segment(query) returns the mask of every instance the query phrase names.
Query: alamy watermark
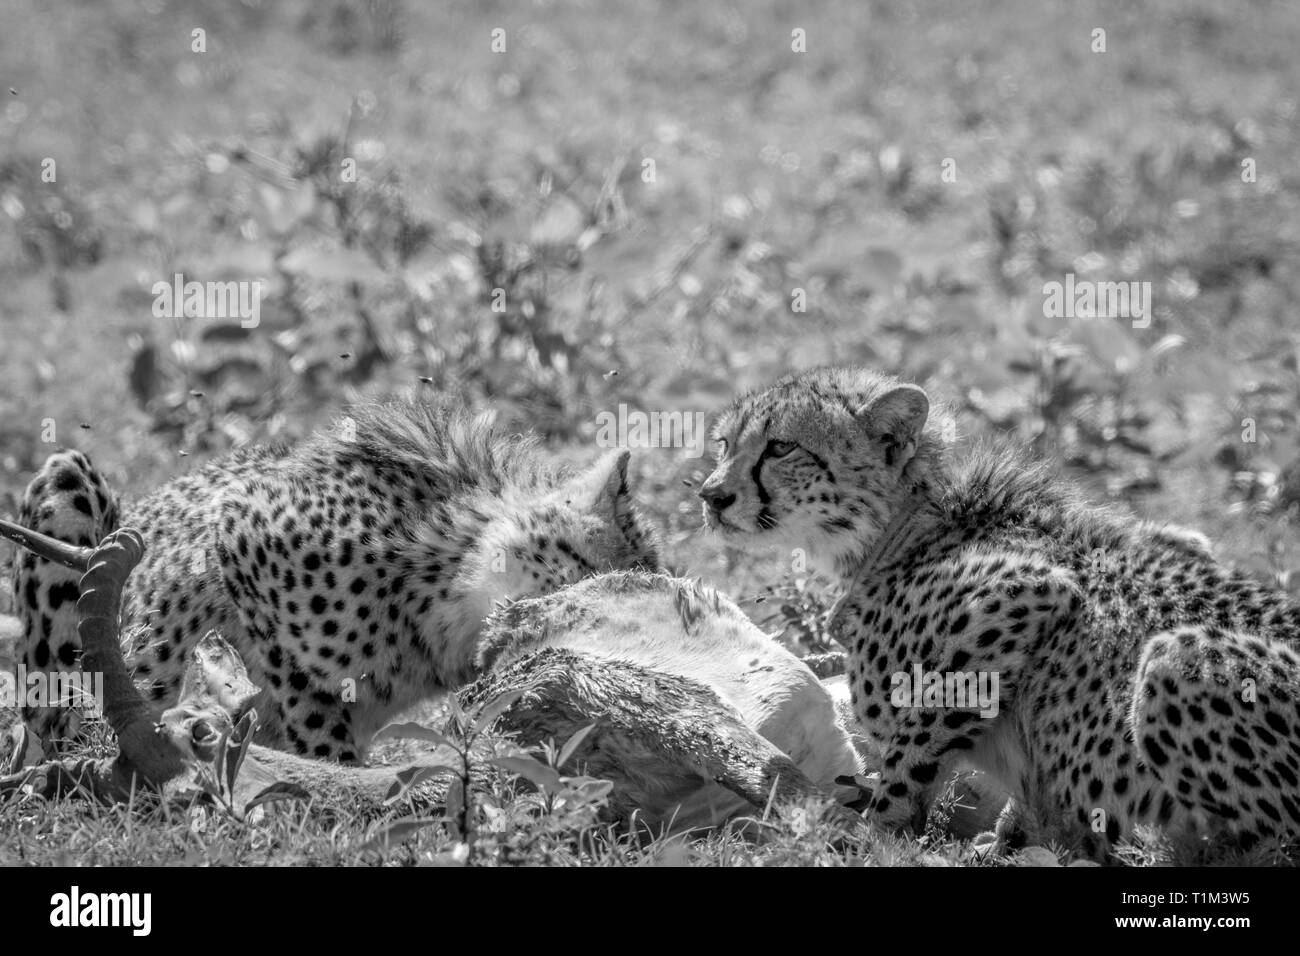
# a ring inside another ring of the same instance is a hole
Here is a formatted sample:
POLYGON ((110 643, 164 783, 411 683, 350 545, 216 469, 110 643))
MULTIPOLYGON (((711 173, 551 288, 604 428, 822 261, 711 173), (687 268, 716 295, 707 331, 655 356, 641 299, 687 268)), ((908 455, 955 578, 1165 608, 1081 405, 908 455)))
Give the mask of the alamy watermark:
POLYGON ((183 273, 175 273, 172 282, 158 281, 150 289, 155 298, 151 312, 158 318, 238 318, 242 328, 256 328, 260 322, 261 282, 257 280, 229 281, 185 281, 183 273))
POLYGON ((0 683, 0 705, 17 708, 66 707, 78 709, 89 717, 102 716, 104 704, 103 674, 99 672, 73 671, 30 671, 20 662, 13 673, 15 681, 13 688, 0 683))
POLYGON ((1066 273, 1064 282, 1056 281, 1046 282, 1043 287, 1044 302, 1043 313, 1046 318, 1076 318, 1081 319, 1104 318, 1130 318, 1134 329, 1146 329, 1151 323, 1152 285, 1150 281, 1097 282, 1090 280, 1078 280, 1073 273, 1066 273))
POLYGON ((610 411, 599 412, 596 417, 597 430, 596 443, 601 448, 684 448, 688 458, 696 459, 703 456, 706 444, 705 414, 701 412, 646 412, 628 409, 627 404, 619 404, 617 413, 610 411))
POLYGON ((996 671, 960 671, 944 672, 923 670, 919 664, 915 664, 911 672, 897 671, 891 677, 891 704, 897 708, 926 708, 960 710, 976 710, 981 717, 992 718, 998 714, 999 676, 996 671))
POLYGON ((102 892, 81 892, 79 885, 72 885, 69 892, 53 894, 50 899, 51 910, 49 920, 51 926, 57 928, 102 927, 118 927, 131 929, 134 936, 140 937, 151 935, 152 894, 147 892, 116 893, 102 892))

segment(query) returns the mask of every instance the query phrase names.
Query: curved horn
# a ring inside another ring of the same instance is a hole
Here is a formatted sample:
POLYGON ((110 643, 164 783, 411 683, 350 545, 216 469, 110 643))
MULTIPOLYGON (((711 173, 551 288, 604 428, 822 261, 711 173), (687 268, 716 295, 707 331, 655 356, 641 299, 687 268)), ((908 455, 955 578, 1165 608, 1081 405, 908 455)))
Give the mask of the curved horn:
POLYGON ((46 535, 22 527, 0 517, 0 536, 8 539, 44 559, 78 571, 85 571, 88 567, 92 553, 92 549, 71 545, 46 535))
POLYGON ((119 636, 122 593, 127 579, 144 554, 145 546, 141 534, 134 529, 126 528, 110 533, 90 555, 87 569, 80 582, 81 595, 77 603, 78 630, 83 646, 82 669, 103 674, 104 715, 118 737, 120 753, 119 761, 152 784, 160 784, 178 774, 183 766, 182 754, 155 730, 160 713, 140 695, 123 660, 119 636))

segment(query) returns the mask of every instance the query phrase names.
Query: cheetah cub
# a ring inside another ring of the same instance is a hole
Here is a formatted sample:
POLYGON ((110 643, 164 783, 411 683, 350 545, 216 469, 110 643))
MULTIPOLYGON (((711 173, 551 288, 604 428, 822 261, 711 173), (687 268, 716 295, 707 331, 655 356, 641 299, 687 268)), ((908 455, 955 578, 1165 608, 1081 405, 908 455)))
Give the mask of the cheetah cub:
POLYGON ((854 709, 881 762, 881 779, 866 812, 885 827, 917 826, 958 759, 985 771, 1012 798, 1008 808, 1026 828, 1048 828, 1097 855, 1139 824, 1155 824, 1184 835, 1225 827, 1245 846, 1300 834, 1300 606, 1218 563, 1195 533, 1158 529, 1083 503, 1044 468, 1008 448, 989 447, 957 461, 946 446, 951 423, 920 388, 864 369, 841 368, 802 373, 733 401, 716 422, 717 466, 701 488, 706 525, 736 544, 799 547, 847 587, 832 624, 847 652, 854 709))
MULTIPOLYGON (((398 712, 443 688, 456 687, 475 676, 476 643, 484 620, 499 602, 548 592, 602 570, 658 569, 658 540, 629 500, 626 451, 611 452, 584 474, 564 475, 542 464, 528 439, 507 439, 459 413, 426 405, 398 404, 356 410, 335 434, 319 436, 296 450, 262 448, 238 452, 181 477, 123 510, 84 453, 54 453, 28 487, 20 513, 21 525, 73 544, 91 546, 121 522, 142 531, 149 550, 129 581, 125 628, 139 626, 127 660, 159 701, 175 701, 192 646, 210 629, 217 629, 238 650, 267 699, 258 700, 262 742, 345 762, 362 759, 373 734, 398 712)), ((70 669, 78 662, 80 643, 75 626, 78 572, 23 554, 15 564, 15 590, 24 627, 25 665, 31 672, 70 669)), ((24 713, 29 728, 47 743, 75 731, 76 710, 44 707, 24 713)))

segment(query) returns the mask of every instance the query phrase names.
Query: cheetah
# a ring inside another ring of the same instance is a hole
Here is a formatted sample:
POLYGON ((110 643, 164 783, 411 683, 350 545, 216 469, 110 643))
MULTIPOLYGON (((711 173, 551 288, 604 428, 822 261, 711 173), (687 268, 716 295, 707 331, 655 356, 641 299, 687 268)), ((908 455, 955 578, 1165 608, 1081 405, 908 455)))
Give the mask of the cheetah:
POLYGON ((1024 828, 1046 829, 1089 855, 1105 857, 1140 824, 1194 837, 1226 830, 1244 847, 1300 836, 1300 605, 1218 562, 1196 532, 1153 528, 1104 507, 1089 505, 1047 467, 1007 442, 987 444, 960 458, 951 451, 952 418, 917 386, 859 367, 802 372, 734 400, 715 421, 716 467, 700 488, 706 526, 736 545, 797 547, 846 588, 830 626, 847 653, 853 707, 879 761, 881 777, 865 812, 885 829, 918 827, 951 769, 963 760, 985 772, 1010 798, 1006 812, 1024 828), (997 690, 993 707, 978 706, 969 692, 980 677, 997 690))
MULTIPOLYGON (((89 459, 79 450, 54 453, 28 487, 20 512, 21 525, 72 544, 91 547, 122 522, 143 532, 149 549, 129 581, 124 624, 137 626, 127 659, 154 701, 175 701, 192 645, 213 628, 237 648, 262 691, 259 742, 345 763, 363 760, 373 734, 397 712, 446 688, 457 687, 473 677, 475 645, 483 621, 499 602, 549 591, 603 570, 659 568, 658 535, 632 504, 627 481, 628 451, 611 450, 586 472, 570 475, 542 463, 530 438, 506 438, 467 414, 436 404, 399 403, 355 409, 333 433, 318 435, 297 448, 252 448, 207 464, 123 509, 89 459)), ((31 672, 76 667, 80 644, 74 624, 79 572, 24 554, 15 564, 15 591, 24 628, 24 663, 31 672)), ((74 708, 50 707, 23 713, 36 737, 51 742, 75 733, 78 716, 74 708)))

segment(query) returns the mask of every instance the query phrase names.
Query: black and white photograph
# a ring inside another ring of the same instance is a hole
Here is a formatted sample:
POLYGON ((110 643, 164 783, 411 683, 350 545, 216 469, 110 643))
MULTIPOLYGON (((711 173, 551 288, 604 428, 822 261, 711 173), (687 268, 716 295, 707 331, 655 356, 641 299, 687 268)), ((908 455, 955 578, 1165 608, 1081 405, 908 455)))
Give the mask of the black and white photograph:
POLYGON ((10 922, 150 936, 149 894, 115 893, 111 877, 171 867, 160 893, 199 878, 222 894, 255 869, 360 867, 383 871, 531 868, 895 868, 899 877, 821 877, 860 894, 896 879, 930 895, 1015 884, 1022 899, 1105 883, 1087 918, 1119 935, 1146 927, 1232 934, 1262 924, 1244 880, 1300 861, 1300 8, 1291 0, 639 0, 0 0, 0 862, 57 887, 10 922))

